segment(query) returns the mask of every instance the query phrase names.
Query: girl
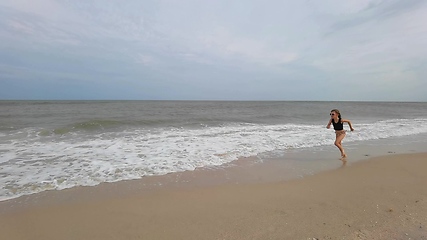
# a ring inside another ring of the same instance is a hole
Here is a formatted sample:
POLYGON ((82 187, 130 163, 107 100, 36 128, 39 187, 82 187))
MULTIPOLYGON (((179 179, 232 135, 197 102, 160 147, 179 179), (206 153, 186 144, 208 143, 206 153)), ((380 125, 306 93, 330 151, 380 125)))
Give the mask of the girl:
POLYGON ((338 109, 332 109, 330 113, 330 119, 327 125, 327 129, 329 129, 331 124, 333 125, 336 135, 336 139, 334 144, 338 147, 341 153, 341 159, 344 160, 347 156, 341 143, 344 138, 346 134, 345 130, 343 128, 343 123, 348 123, 349 126, 351 131, 355 131, 354 130, 351 124, 350 120, 344 119, 342 119, 341 115, 338 109))

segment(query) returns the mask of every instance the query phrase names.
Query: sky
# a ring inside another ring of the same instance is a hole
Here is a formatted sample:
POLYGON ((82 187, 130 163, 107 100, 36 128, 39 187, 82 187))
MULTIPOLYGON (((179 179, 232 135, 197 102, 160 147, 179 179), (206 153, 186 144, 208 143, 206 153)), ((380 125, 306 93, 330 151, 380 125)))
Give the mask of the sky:
POLYGON ((36 0, 0 0, 0 99, 49 100, 243 100, 362 101, 427 101, 427 1, 423 0, 194 0, 36 0))

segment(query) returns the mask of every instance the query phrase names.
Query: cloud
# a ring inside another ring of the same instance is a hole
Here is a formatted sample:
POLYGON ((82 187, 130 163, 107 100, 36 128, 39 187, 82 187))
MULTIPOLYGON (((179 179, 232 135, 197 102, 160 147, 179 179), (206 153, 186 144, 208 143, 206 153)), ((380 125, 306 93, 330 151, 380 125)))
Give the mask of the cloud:
POLYGON ((344 15, 344 17, 340 17, 341 19, 337 20, 331 27, 331 33, 345 29, 355 27, 366 24, 376 24, 379 22, 389 20, 393 18, 397 18, 404 14, 410 13, 417 10, 419 7, 426 6, 426 2, 422 0, 409 0, 409 1, 391 0, 383 1, 372 1, 370 2, 366 1, 364 5, 366 6, 353 13, 344 15))
MULTIPOLYGON (((42 0, 35 4, 28 0, 7 1, 0 2, 0 55, 0 84, 4 79, 45 84, 41 79, 49 79, 51 87, 69 85, 76 91, 66 96, 78 98, 80 89, 86 89, 81 95, 84 99, 97 86, 109 94, 105 95, 94 92, 93 97, 160 99, 292 99, 328 100, 335 96, 342 100, 355 100, 372 99, 371 95, 363 94, 368 83, 380 99, 389 99, 394 95, 398 100, 411 98, 405 91, 412 91, 414 99, 425 99, 425 94, 416 88, 425 85, 426 73, 422 68, 427 51, 427 30, 424 24, 427 20, 427 2, 420 0, 365 0, 285 1, 273 0, 268 2, 255 0, 244 1, 150 0, 143 1, 85 0, 62 1, 42 0), (348 92, 336 95, 344 81, 353 88, 348 92), (404 89, 405 93, 395 93, 399 89, 404 89), (144 94, 139 95, 135 89, 144 94)), ((17 94, 16 98, 25 97, 25 93, 17 94)))

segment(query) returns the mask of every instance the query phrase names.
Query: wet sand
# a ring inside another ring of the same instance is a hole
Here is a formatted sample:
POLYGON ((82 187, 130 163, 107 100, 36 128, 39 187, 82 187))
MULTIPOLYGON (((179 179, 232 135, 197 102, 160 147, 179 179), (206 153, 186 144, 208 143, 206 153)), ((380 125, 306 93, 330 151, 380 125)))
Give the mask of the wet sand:
MULTIPOLYGON (((0 202, 0 239, 45 239, 217 239, 427 239, 427 153, 415 153, 413 154, 392 154, 350 164, 302 178, 275 182, 255 181, 260 176, 255 176, 245 183, 237 184, 233 180, 211 185, 203 184, 195 184, 184 187, 174 186, 152 188, 143 191, 138 187, 138 180, 94 187, 80 188, 33 195, 14 201, 0 202)), ((218 178, 234 174, 230 171, 226 172, 216 171, 218 178)), ((269 169, 274 171, 274 163, 269 169)))

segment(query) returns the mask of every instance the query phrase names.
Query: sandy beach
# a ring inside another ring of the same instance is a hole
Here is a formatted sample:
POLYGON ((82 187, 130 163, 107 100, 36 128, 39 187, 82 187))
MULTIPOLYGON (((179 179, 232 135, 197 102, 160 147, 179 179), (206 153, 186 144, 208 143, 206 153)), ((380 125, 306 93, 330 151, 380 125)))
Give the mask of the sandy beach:
MULTIPOLYGON (((96 189, 97 187, 67 191, 80 201, 64 201, 21 207, 14 201, 0 202, 0 239, 16 240, 32 239, 54 240, 61 239, 246 239, 427 239, 427 153, 415 153, 413 154, 392 154, 346 165, 338 169, 326 171, 299 179, 271 183, 221 184, 212 186, 179 188, 160 188, 156 190, 104 196, 96 198, 85 197, 89 189, 96 189)), ((28 197, 27 201, 42 201, 35 195, 28 197)), ((66 191, 54 191, 57 195, 66 194, 66 191)))

